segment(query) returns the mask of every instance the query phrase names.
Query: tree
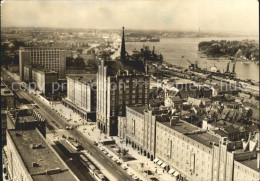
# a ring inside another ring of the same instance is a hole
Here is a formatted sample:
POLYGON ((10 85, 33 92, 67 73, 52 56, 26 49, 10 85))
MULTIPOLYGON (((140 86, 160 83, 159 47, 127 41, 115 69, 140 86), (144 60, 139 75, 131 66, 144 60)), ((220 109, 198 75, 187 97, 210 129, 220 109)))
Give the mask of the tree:
POLYGON ((124 147, 122 150, 122 155, 125 156, 128 154, 129 150, 126 150, 124 147))

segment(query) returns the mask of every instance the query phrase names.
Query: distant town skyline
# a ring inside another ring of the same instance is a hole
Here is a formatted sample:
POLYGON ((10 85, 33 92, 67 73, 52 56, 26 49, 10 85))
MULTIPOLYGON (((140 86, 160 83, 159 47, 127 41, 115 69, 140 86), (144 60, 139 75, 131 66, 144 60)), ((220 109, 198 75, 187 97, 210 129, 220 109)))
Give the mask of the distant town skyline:
POLYGON ((130 29, 176 30, 207 31, 250 32, 259 32, 259 5, 257 0, 200 0, 194 1, 190 0, 182 1, 184 0, 142 1, 139 0, 135 1, 116 1, 112 0, 104 1, 53 1, 42 1, 38 0, 32 1, 26 1, 8 0, 1 3, 1 27, 44 27, 57 28, 110 29, 117 29, 124 26, 130 29))

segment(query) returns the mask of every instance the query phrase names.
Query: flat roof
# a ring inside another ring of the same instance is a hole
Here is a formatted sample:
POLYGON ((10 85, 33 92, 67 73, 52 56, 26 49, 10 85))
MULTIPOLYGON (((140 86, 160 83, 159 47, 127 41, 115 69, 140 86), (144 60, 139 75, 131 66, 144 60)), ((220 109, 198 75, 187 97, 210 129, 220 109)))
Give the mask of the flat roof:
POLYGON ((135 106, 126 106, 129 107, 131 109, 132 109, 137 112, 143 114, 144 113, 144 109, 145 110, 149 107, 147 105, 137 106, 139 105, 135 106))
POLYGON ((238 162, 254 170, 258 172, 260 172, 260 168, 257 168, 257 159, 256 158, 254 159, 249 160, 237 161, 238 162))
POLYGON ((27 115, 25 116, 19 116, 18 121, 18 123, 29 122, 36 122, 36 118, 35 120, 31 115, 27 115))
POLYGON ((1 96, 13 96, 14 95, 11 90, 7 88, 3 88, 3 90, 1 87, 1 96))
POLYGON ((184 121, 180 120, 182 121, 178 121, 176 125, 172 126, 170 126, 170 122, 169 121, 165 122, 158 122, 178 132, 183 134, 188 137, 206 146, 211 148, 212 146, 211 142, 219 143, 220 138, 219 138, 216 136, 207 132, 193 132, 196 131, 202 130, 201 129, 184 121))
POLYGON ((14 96, 14 95, 10 89, 4 84, 4 86, 1 82, 1 96, 14 96))
POLYGON ((68 74, 67 77, 80 82, 84 84, 87 83, 96 82, 96 74, 68 74))
MULTIPOLYGON (((38 130, 34 129, 35 130, 25 130, 21 131, 15 130, 8 130, 8 132, 21 157, 23 160, 24 164, 31 175, 34 174, 33 178, 42 177, 47 177, 42 180, 48 180, 47 178, 49 178, 51 174, 47 175, 46 172, 48 170, 60 168, 63 172, 57 173, 55 175, 56 179, 54 180, 75 180, 75 179, 72 174, 68 172, 68 168, 60 159, 49 146, 46 141, 43 137, 38 130), (43 146, 40 148, 35 149, 31 148, 32 144, 40 144, 43 146), (39 167, 33 167, 33 162, 39 163, 39 167), (67 172, 70 174, 66 174, 66 178, 64 178, 64 173, 65 172, 67 172), (45 175, 39 176, 43 173, 45 173, 45 175)), ((43 179, 34 179, 37 180, 41 180, 43 179)))

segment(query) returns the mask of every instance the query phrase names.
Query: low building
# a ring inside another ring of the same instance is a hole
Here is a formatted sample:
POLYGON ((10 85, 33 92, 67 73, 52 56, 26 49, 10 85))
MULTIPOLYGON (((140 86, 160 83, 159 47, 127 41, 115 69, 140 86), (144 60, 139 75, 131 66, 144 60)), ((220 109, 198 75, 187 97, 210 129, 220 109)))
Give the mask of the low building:
POLYGON ((78 74, 76 75, 71 75, 67 76, 67 97, 63 99, 62 100, 63 104, 68 107, 74 110, 84 118, 84 119, 94 121, 96 120, 96 113, 95 115, 96 107, 96 74, 78 74))
POLYGON ((7 159, 8 165, 7 169, 11 180, 16 181, 41 181, 45 180, 60 181, 60 180, 67 181, 74 181, 79 180, 68 167, 65 163, 54 150, 46 141, 37 129, 35 130, 7 130, 7 159))
POLYGON ((39 113, 37 109, 21 108, 23 109, 13 109, 8 111, 7 114, 7 127, 8 129, 23 130, 31 130, 37 128, 44 137, 46 137, 46 121, 44 117, 39 113))
POLYGON ((43 94, 46 95, 53 94, 54 92, 54 87, 58 81, 58 73, 50 70, 33 68, 32 71, 32 82, 36 84, 36 88, 43 94))
POLYGON ((8 88, 4 82, 1 82, 1 110, 4 109, 8 109, 15 108, 15 99, 14 95, 10 89, 8 88))

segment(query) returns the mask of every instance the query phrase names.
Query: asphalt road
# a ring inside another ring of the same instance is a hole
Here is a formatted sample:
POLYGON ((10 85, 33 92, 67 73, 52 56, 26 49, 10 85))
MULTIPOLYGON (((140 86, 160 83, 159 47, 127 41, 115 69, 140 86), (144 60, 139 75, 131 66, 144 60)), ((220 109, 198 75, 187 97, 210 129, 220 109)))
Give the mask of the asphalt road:
MULTIPOLYGON (((116 177, 118 181, 126 181, 135 180, 131 177, 119 166, 110 158, 105 154, 96 146, 93 143, 93 141, 85 137, 82 133, 77 130, 64 130, 66 132, 72 137, 76 138, 79 142, 81 142, 84 148, 89 151, 96 160, 115 177, 116 177)), ((69 126, 64 119, 60 117, 57 113, 44 103, 37 97, 33 95, 28 93, 27 91, 19 90, 15 93, 19 95, 19 96, 32 101, 36 104, 38 105, 40 111, 47 120, 49 124, 56 127, 56 129, 62 128, 65 129, 66 126, 69 126)), ((15 82, 15 80, 11 78, 7 79, 8 75, 7 75, 5 71, 2 70, 2 75, 0 76, 4 77, 4 80, 8 80, 9 84, 15 82)))
POLYGON ((68 166, 75 175, 81 180, 95 181, 95 180, 90 174, 87 168, 80 162, 79 158, 79 154, 74 154, 69 152, 61 143, 57 142, 54 143, 56 144, 51 146, 54 148, 54 149, 60 156, 68 166))

